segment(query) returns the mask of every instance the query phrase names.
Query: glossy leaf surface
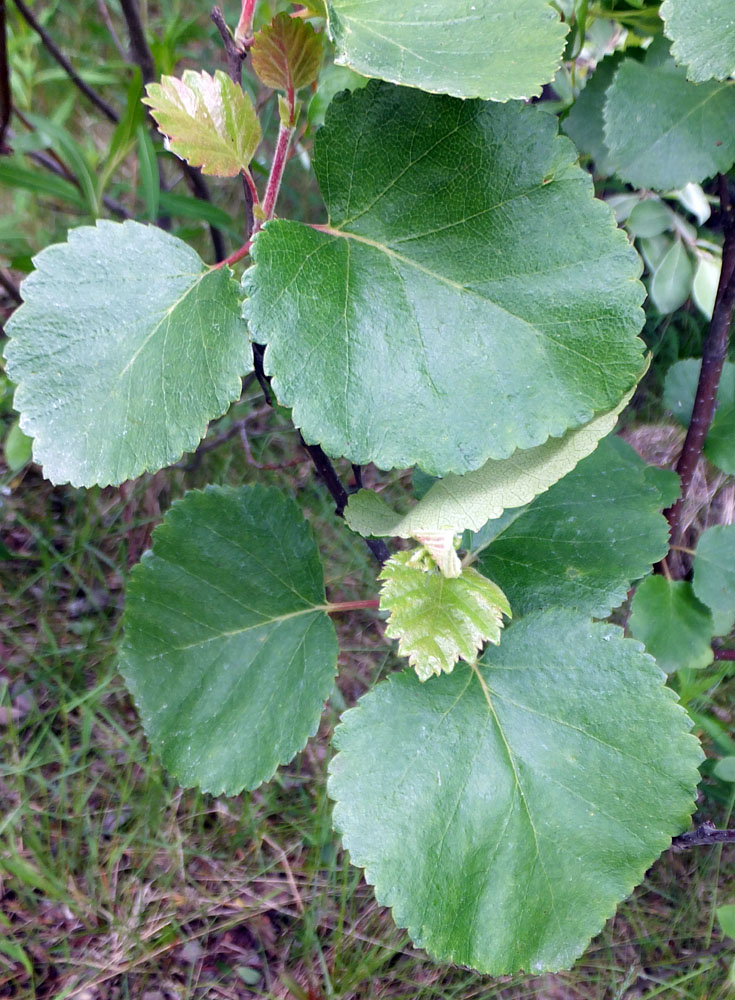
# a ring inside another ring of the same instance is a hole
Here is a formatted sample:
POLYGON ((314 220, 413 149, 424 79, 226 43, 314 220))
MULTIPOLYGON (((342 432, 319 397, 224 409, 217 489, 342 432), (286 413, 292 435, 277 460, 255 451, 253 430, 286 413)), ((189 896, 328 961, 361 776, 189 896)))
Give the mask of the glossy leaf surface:
POLYGON ((657 56, 641 63, 629 58, 622 63, 608 91, 604 112, 605 126, 605 141, 619 176, 634 186, 662 190, 684 187, 688 182, 700 182, 730 168, 735 160, 735 86, 725 83, 694 84, 686 79, 686 73, 670 59, 661 62, 657 56))
POLYGON ((336 801, 334 820, 354 863, 363 867, 381 905, 393 907, 394 920, 433 956, 495 975, 568 968, 673 837, 688 825, 702 757, 689 722, 653 661, 615 626, 593 623, 569 610, 531 614, 506 630, 499 647, 488 647, 479 665, 480 678, 465 664, 422 685, 410 671, 389 677, 346 713, 334 736, 339 752, 331 765, 330 794, 336 801))
POLYGON ((693 589, 696 597, 712 611, 715 635, 726 635, 735 623, 735 525, 714 525, 704 531, 698 541, 694 562, 693 589))
POLYGON ((138 707, 149 740, 168 768, 184 786, 196 785, 214 794, 236 794, 271 777, 279 764, 289 762, 315 731, 336 671, 337 642, 333 626, 326 615, 322 569, 313 535, 295 503, 275 489, 258 486, 235 489, 209 486, 204 492, 192 491, 173 506, 153 535, 153 548, 132 571, 128 590, 120 668, 138 707))
POLYGON ((564 476, 596 448, 599 440, 610 432, 617 422, 620 411, 626 406, 632 395, 631 391, 615 410, 595 419, 581 429, 570 431, 560 439, 551 439, 539 447, 516 452, 506 460, 490 460, 481 469, 463 476, 448 476, 435 482, 415 507, 405 514, 396 513, 375 491, 361 490, 351 496, 344 517, 352 529, 365 536, 416 537, 424 531, 437 531, 449 529, 456 533, 466 530, 479 531, 488 520, 500 517, 505 509, 522 507, 564 476))
POLYGON ((435 475, 477 469, 489 458, 506 458, 518 448, 531 448, 614 407, 634 383, 641 367, 639 262, 605 205, 594 199, 589 176, 578 167, 572 143, 556 136, 556 122, 536 108, 460 101, 372 82, 363 90, 337 97, 315 142, 315 169, 330 212, 330 225, 321 231, 293 222, 271 221, 257 237, 252 252, 256 265, 245 274, 246 314, 254 341, 267 344, 265 366, 280 402, 293 408, 293 418, 309 442, 319 442, 329 454, 390 468, 416 464, 435 475))
POLYGON ((661 512, 670 496, 664 497, 658 483, 661 478, 665 490, 675 474, 647 466, 629 445, 614 436, 601 442, 597 450, 505 526, 495 532, 491 521, 477 539, 482 546, 483 535, 491 540, 480 550, 476 568, 499 584, 507 594, 515 616, 551 606, 575 607, 596 618, 605 617, 624 600, 631 583, 650 572, 652 565, 667 554, 669 538, 668 525, 661 512))
POLYGON ((715 630, 710 610, 695 597, 691 583, 681 580, 673 581, 661 576, 651 576, 642 582, 637 589, 632 602, 629 626, 631 634, 644 643, 648 652, 655 657, 662 669, 670 673, 683 668, 696 669, 708 666, 714 658, 710 640, 715 630))
POLYGON ((292 18, 285 12, 276 16, 272 23, 255 34, 250 52, 252 68, 260 80, 269 87, 286 92, 309 85, 316 79, 321 64, 323 48, 322 36, 315 33, 311 25, 299 18, 292 18))
POLYGON ((163 76, 161 82, 147 85, 145 102, 150 108, 160 130, 167 138, 170 150, 193 166, 201 167, 203 173, 226 177, 235 175, 247 168, 260 141, 261 131, 258 119, 249 96, 226 74, 218 69, 213 77, 206 72, 185 70, 181 79, 171 76, 163 76))
POLYGON ((48 247, 35 258, 36 269, 23 284, 24 304, 8 323, 7 369, 18 386, 15 399, 23 430, 34 438, 34 457, 52 482, 83 486, 116 484, 175 462, 203 438, 208 421, 220 416, 241 393, 241 377, 251 369, 252 358, 240 312, 238 288, 227 268, 210 271, 191 247, 159 229, 130 222, 101 222, 69 232, 68 242, 48 247))
POLYGON ((660 11, 665 24, 665 33, 673 40, 672 53, 677 62, 686 64, 688 77, 694 81, 703 81, 713 78, 722 80, 735 74, 735 8, 730 0, 665 0, 660 11))
POLYGON ((682 241, 677 239, 667 252, 656 269, 651 284, 650 295, 657 309, 663 314, 669 314, 681 307, 690 295, 694 273, 692 263, 682 241))
POLYGON ((433 92, 498 101, 539 95, 542 86, 553 78, 560 63, 567 30, 546 0, 404 0, 400 4, 389 0, 326 0, 329 33, 338 48, 339 59, 361 74, 433 92))
POLYGON ((386 562, 379 576, 381 581, 380 610, 391 612, 385 634, 399 641, 399 654, 406 657, 422 681, 442 672, 451 672, 460 657, 473 661, 485 642, 499 643, 504 615, 510 616, 511 611, 506 598, 499 587, 472 568, 465 569, 460 576, 448 578, 435 567, 421 565, 413 552, 399 552, 386 562))

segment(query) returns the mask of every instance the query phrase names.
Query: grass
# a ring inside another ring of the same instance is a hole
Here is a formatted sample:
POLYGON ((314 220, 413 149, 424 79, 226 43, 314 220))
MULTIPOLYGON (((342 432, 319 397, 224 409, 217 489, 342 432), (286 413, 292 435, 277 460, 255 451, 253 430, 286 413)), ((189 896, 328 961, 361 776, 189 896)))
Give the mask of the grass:
MULTIPOLYGON (((1 564, 4 608, 0 622, 0 722, 4 748, 0 780, 0 923, 0 997, 46 1000, 163 997, 437 1000, 482 998, 551 1000, 674 997, 710 1000, 729 997, 728 968, 735 952, 711 927, 715 905, 735 899, 735 872, 712 852, 666 855, 570 973, 538 978, 515 976, 500 981, 436 964, 411 946, 344 855, 332 827, 325 782, 331 732, 341 713, 379 676, 397 665, 375 614, 366 611, 341 617, 341 674, 316 738, 274 780, 252 794, 218 799, 178 788, 149 753, 138 720, 114 666, 125 575, 147 544, 151 528, 175 496, 206 482, 270 481, 297 493, 313 524, 328 568, 327 590, 334 601, 373 596, 375 569, 367 550, 344 530, 306 461, 282 471, 256 471, 235 436, 191 461, 122 489, 83 491, 49 487, 30 466, 17 476, 5 474, 0 526, 3 541, 16 557, 1 564)), ((255 462, 292 462, 302 457, 295 434, 250 392, 208 439, 224 438, 231 423, 250 412, 248 441, 255 462)), ((732 681, 727 679, 697 704, 731 724, 732 681)), ((701 815, 724 817, 728 787, 709 779, 701 815)))

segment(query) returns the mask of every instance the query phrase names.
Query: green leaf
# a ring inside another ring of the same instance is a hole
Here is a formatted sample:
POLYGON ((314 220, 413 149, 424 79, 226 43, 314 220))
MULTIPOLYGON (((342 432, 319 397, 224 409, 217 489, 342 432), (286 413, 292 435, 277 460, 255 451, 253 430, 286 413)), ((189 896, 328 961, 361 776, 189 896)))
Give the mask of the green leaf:
POLYGON ((405 0, 398 4, 391 0, 327 0, 328 31, 339 52, 338 61, 365 75, 434 92, 499 101, 540 95, 542 85, 552 80, 560 64, 567 28, 546 0, 494 0, 476 3, 469 0, 405 0))
POLYGON ((651 298, 657 309, 663 314, 672 313, 682 306, 689 297, 692 288, 693 268, 690 258, 681 240, 676 240, 654 273, 651 285, 651 298))
POLYGON ((685 72, 669 60, 660 64, 647 58, 644 64, 627 58, 619 68, 608 91, 604 110, 605 140, 620 177, 635 186, 660 190, 683 187, 689 182, 700 182, 719 172, 727 172, 735 160, 735 87, 725 83, 693 84, 686 79, 685 72))
POLYGON ((541 446, 517 452, 505 461, 490 460, 481 469, 463 476, 448 476, 435 482, 415 507, 403 516, 393 510, 374 491, 362 490, 350 497, 344 518, 352 529, 365 536, 414 537, 427 531, 450 529, 456 533, 466 530, 479 531, 488 520, 498 518, 506 508, 522 507, 564 476, 595 449, 600 439, 609 433, 617 422, 619 414, 632 397, 632 390, 613 411, 595 419, 580 429, 568 432, 562 439, 551 439, 541 446))
POLYGON ((713 770, 716 777, 723 781, 731 783, 735 783, 735 757, 732 756, 723 758, 717 762, 713 770))
POLYGON ((650 272, 654 273, 660 265, 673 245, 674 241, 668 234, 662 234, 657 236, 642 238, 638 244, 638 248, 650 272))
POLYGON ((419 560, 422 550, 397 553, 386 562, 379 576, 381 581, 380 610, 390 612, 385 635, 399 640, 399 654, 408 657, 420 680, 424 681, 443 672, 450 673, 459 659, 474 660, 485 641, 499 644, 504 614, 510 617, 512 611, 501 589, 472 568, 465 569, 459 577, 448 578, 429 560, 419 560))
POLYGON ((299 18, 292 18, 288 13, 284 12, 275 17, 273 21, 255 34, 250 52, 252 69, 266 86, 288 93, 290 89, 298 89, 311 84, 316 78, 321 64, 323 52, 323 37, 315 32, 311 24, 299 18))
POLYGON ((696 598, 689 581, 670 581, 662 576, 650 576, 639 585, 632 601, 629 627, 632 635, 644 643, 648 652, 655 657, 662 669, 670 673, 683 668, 700 669, 713 662, 714 656, 710 643, 714 628, 712 616, 707 608, 696 598))
POLYGON ((714 635, 724 635, 729 633, 735 623, 735 525, 716 525, 705 530, 698 540, 693 569, 693 589, 697 598, 709 607, 712 613, 714 624, 714 635))
POLYGON ((626 220, 625 224, 631 235, 637 238, 648 238, 658 236, 674 228, 675 215, 670 208, 657 198, 651 198, 639 202, 630 213, 626 220))
POLYGON ((498 583, 508 595, 515 617, 553 605, 576 608, 596 618, 603 618, 624 601, 631 583, 649 573, 652 564, 665 556, 669 545, 668 525, 661 513, 665 501, 661 491, 650 477, 651 471, 630 446, 617 437, 603 439, 597 450, 511 521, 494 533, 492 521, 481 534, 489 533, 489 542, 479 553, 478 569, 498 583))
POLYGON ((44 197, 49 197, 72 206, 75 210, 84 211, 85 203, 79 190, 73 183, 55 175, 25 168, 13 160, 9 160, 4 157, 0 161, 0 186, 12 189, 19 189, 26 190, 44 197))
POLYGON ((10 471, 15 472, 21 469, 31 460, 32 448, 32 440, 24 434, 20 427, 20 423, 17 419, 11 426, 5 438, 3 446, 5 461, 10 471))
POLYGON ((267 345, 264 363, 279 401, 293 408, 294 421, 309 442, 319 442, 329 454, 388 468, 416 465, 433 474, 463 473, 555 437, 614 407, 634 383, 641 366, 639 260, 603 203, 594 200, 590 177, 579 168, 572 144, 556 132, 553 118, 531 106, 465 103, 372 81, 365 89, 335 98, 315 144, 315 169, 330 212, 330 224, 319 231, 296 222, 271 221, 256 237, 252 253, 256 266, 245 273, 246 315, 254 341, 267 345))
POLYGON ((346 713, 334 736, 339 751, 332 763, 329 793, 336 801, 334 820, 354 863, 363 867, 381 905, 393 907, 394 920, 435 957, 494 975, 568 968, 673 837, 688 826, 702 753, 689 731, 690 723, 654 663, 614 625, 590 623, 584 616, 565 610, 530 615, 507 630, 499 647, 487 647, 477 674, 464 664, 422 686, 410 671, 389 677, 346 713))
POLYGON ((728 475, 735 475, 735 402, 725 399, 724 393, 718 393, 718 407, 705 444, 704 452, 707 459, 728 475))
POLYGON ((247 168, 261 139, 261 131, 258 119, 249 96, 225 73, 218 70, 212 78, 208 73, 185 70, 181 79, 171 76, 163 76, 160 83, 151 83, 146 88, 147 96, 142 102, 149 106, 161 132, 166 136, 170 150, 193 166, 201 167, 203 173, 232 177, 247 168))
POLYGON ((673 41, 672 52, 677 62, 686 64, 689 78, 695 81, 704 81, 714 77, 720 80, 735 75, 735 19, 731 0, 665 0, 660 10, 665 26, 665 33, 673 41))
POLYGON ((235 489, 210 486, 175 503, 153 535, 153 548, 132 571, 128 590, 120 668, 138 706, 148 738, 166 766, 184 786, 197 785, 214 794, 236 794, 271 777, 279 764, 289 762, 315 731, 336 671, 337 644, 334 629, 326 614, 322 569, 313 535, 295 502, 275 489, 258 486, 235 489))
POLYGON ((723 934, 727 937, 735 940, 735 904, 726 904, 717 908, 717 915, 718 923, 723 934))
POLYGON ((241 378, 253 364, 241 318, 238 288, 227 268, 208 269, 193 249, 161 230, 131 222, 98 221, 97 226, 72 230, 66 243, 48 247, 35 258, 36 269, 21 286, 25 302, 8 322, 7 371, 17 385, 14 405, 21 413, 21 428, 35 439, 33 454, 50 480, 80 486, 116 484, 175 462, 185 450, 192 450, 205 433, 207 422, 221 415, 241 393, 241 378))
POLYGON ((574 142, 580 152, 591 156, 594 163, 595 173, 603 177, 610 176, 616 169, 605 143, 603 125, 603 109, 606 90, 610 85, 623 57, 621 52, 606 57, 599 63, 562 123, 563 130, 574 142))
MULTIPOLYGON (((158 216, 161 196, 160 181, 156 154, 149 130, 146 126, 141 126, 137 132, 136 137, 138 156, 140 182, 143 200, 146 207, 146 214, 149 221, 154 222, 158 216)), ((170 197, 183 197, 174 195, 170 197)))
POLYGON ((702 255, 699 259, 692 287, 692 298, 699 309, 708 319, 712 318, 718 288, 720 280, 722 263, 721 258, 702 255))

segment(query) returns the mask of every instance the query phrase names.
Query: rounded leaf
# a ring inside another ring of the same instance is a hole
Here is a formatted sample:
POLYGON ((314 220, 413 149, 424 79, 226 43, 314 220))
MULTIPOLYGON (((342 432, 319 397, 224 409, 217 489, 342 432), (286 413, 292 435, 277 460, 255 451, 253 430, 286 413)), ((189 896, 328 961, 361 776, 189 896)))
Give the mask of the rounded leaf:
POLYGON ((560 64, 567 28, 546 0, 402 0, 398 4, 391 0, 326 0, 329 33, 338 48, 339 62, 345 63, 361 74, 430 91, 463 98, 474 97, 497 101, 540 95, 542 85, 552 80, 560 64))
POLYGON ((698 540, 693 569, 693 588, 695 596, 711 610, 714 622, 714 634, 725 635, 730 631, 735 623, 735 525, 730 525, 716 525, 705 530, 698 540))
POLYGON ((319 231, 296 222, 270 221, 255 239, 252 255, 256 265, 244 274, 245 311, 254 341, 267 345, 264 363, 280 402, 289 407, 307 442, 319 442, 329 454, 388 468, 416 465, 433 474, 464 473, 515 451, 534 447, 613 408, 635 382, 641 367, 640 261, 604 204, 595 200, 590 178, 578 165, 572 143, 556 134, 556 121, 535 107, 464 102, 373 82, 364 89, 335 99, 315 143, 315 169, 330 212, 330 224, 319 231))
POLYGON ((336 801, 334 820, 354 863, 363 867, 381 905, 393 907, 394 920, 435 957, 495 975, 561 969, 570 965, 675 836, 689 825, 702 755, 685 715, 654 662, 614 626, 593 623, 569 610, 531 614, 507 630, 499 647, 488 647, 475 673, 465 664, 422 685, 410 670, 388 678, 346 713, 334 736, 339 751, 332 763, 329 792, 336 801))
POLYGON ((735 160, 735 86, 728 83, 692 84, 672 60, 659 61, 660 47, 652 47, 645 63, 627 58, 619 68, 609 89, 604 110, 604 135, 617 175, 634 186, 662 190, 684 187, 689 182, 701 182, 719 172, 727 172, 735 160))
POLYGON ((241 377, 252 368, 252 356, 241 317, 238 287, 227 268, 209 269, 192 248, 164 231, 132 222, 101 222, 69 232, 68 243, 51 246, 34 258, 36 269, 22 284, 24 303, 8 322, 7 372, 17 384, 14 406, 21 412, 21 429, 34 438, 33 455, 51 481, 81 486, 116 484, 176 462, 185 450, 193 450, 204 435, 209 421, 222 415, 241 394, 241 377))
POLYGON ((595 452, 510 521, 495 528, 491 521, 478 536, 479 550, 477 567, 504 589, 516 616, 551 606, 574 607, 596 618, 603 618, 624 601, 630 584, 649 573, 652 565, 667 554, 670 529, 660 510, 667 504, 657 481, 661 477, 677 481, 675 474, 648 467, 628 444, 615 436, 602 441, 595 452))
POLYGON ((258 486, 237 488, 214 487, 191 492, 173 506, 153 535, 153 547, 133 570, 128 587, 120 668, 138 706, 147 736, 167 767, 184 786, 197 785, 214 794, 237 794, 270 778, 279 764, 288 762, 315 732, 336 671, 337 644, 334 628, 326 613, 322 569, 312 531, 295 503, 275 489, 258 486))
POLYGON ((688 77, 694 81, 703 81, 714 78, 722 80, 735 75, 735 9, 731 0, 665 0, 660 9, 661 16, 664 20, 666 35, 673 40, 672 52, 677 62, 686 64, 688 77))
POLYGON ((710 640, 715 631, 712 616, 708 608, 695 596, 691 583, 681 580, 673 581, 661 576, 650 576, 639 585, 633 598, 629 623, 630 633, 644 643, 648 652, 655 657, 662 669, 670 673, 680 669, 701 669, 712 663, 714 658, 710 640))

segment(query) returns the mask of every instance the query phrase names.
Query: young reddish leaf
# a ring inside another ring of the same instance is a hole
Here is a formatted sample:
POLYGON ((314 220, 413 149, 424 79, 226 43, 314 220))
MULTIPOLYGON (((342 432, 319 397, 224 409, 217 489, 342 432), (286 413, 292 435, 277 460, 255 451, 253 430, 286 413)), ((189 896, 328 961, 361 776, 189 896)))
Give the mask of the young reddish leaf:
POLYGON ((261 139, 260 125, 249 97, 223 71, 217 71, 213 77, 207 73, 185 70, 182 79, 165 75, 159 83, 149 84, 144 102, 149 106, 161 132, 166 136, 170 150, 193 166, 201 167, 203 173, 226 177, 235 175, 247 168, 261 139))
POLYGON ((292 88, 296 90, 310 84, 316 79, 322 61, 323 37, 316 33, 311 25, 299 18, 291 18, 287 13, 281 13, 269 25, 256 33, 251 50, 252 67, 259 78, 268 87, 286 92, 292 88))

